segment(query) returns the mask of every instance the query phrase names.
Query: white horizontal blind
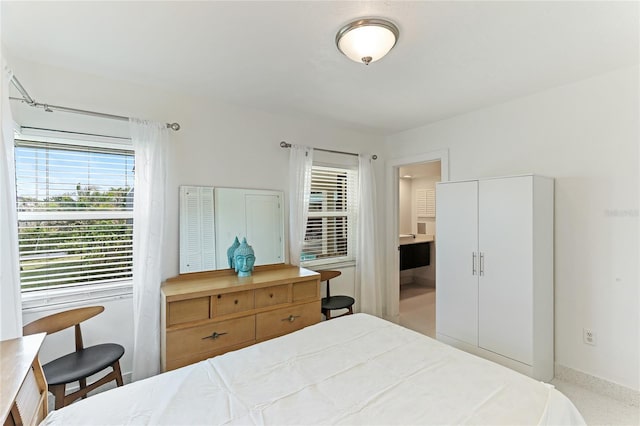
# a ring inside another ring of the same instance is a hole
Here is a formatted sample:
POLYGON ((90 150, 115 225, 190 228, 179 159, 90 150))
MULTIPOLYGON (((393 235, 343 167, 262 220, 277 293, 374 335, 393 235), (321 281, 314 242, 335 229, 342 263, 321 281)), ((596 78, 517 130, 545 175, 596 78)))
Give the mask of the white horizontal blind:
POLYGON ((354 247, 355 225, 357 206, 357 171, 349 169, 313 165, 312 172, 311 191, 307 224, 304 243, 302 249, 301 261, 328 260, 350 260, 355 258, 354 247))
POLYGON ((134 155, 132 151, 125 150, 75 146, 20 140, 16 140, 15 158, 21 281, 23 290, 37 290, 55 287, 107 282, 129 279, 132 273, 132 262, 134 155))

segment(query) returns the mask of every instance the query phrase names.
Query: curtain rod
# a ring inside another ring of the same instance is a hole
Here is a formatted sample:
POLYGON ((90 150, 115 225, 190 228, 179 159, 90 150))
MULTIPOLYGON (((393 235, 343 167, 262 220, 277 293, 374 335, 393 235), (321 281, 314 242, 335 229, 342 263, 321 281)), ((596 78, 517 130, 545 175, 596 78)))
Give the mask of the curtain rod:
MULTIPOLYGON (((314 148, 314 150, 331 153, 347 155, 352 156, 359 156, 359 154, 355 153, 341 151, 325 149, 321 148, 314 148)), ((289 148, 293 145, 290 144, 285 141, 281 141, 280 143, 280 147, 283 148, 289 148)), ((377 160, 378 156, 374 154, 370 157, 374 160, 377 160)))
MULTIPOLYGON (((119 136, 107 135, 101 134, 80 132, 54 129, 34 127, 24 126, 20 126, 20 130, 31 130, 60 133, 77 135, 86 136, 90 136, 107 138, 112 139, 131 140, 131 138, 119 136)), ((31 136, 33 135, 25 134, 25 136, 31 136)))
MULTIPOLYGON (((20 101, 34 107, 40 107, 48 112, 52 112, 55 110, 98 117, 118 120, 123 121, 129 121, 130 117, 79 109, 36 102, 28 93, 19 81, 15 75, 13 75, 11 81, 13 84, 23 97, 20 98, 11 97, 8 99, 20 101)), ((166 127, 176 131, 180 130, 180 125, 177 123, 166 123, 166 127)))

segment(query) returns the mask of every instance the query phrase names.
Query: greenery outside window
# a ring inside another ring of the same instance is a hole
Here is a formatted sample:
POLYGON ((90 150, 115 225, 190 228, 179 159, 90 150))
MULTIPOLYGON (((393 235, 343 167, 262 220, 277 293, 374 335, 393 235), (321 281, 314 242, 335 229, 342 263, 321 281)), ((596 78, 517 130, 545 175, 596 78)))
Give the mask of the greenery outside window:
POLYGON ((354 261, 355 257, 355 240, 357 200, 357 171, 352 169, 314 165, 312 169, 311 189, 308 215, 304 243, 302 249, 301 260, 303 264, 309 266, 320 264, 354 261))
POLYGON ((134 155, 133 150, 71 145, 16 139, 15 147, 16 182, 21 282, 23 292, 104 283, 112 283, 130 280, 132 275, 133 239, 133 209, 134 155))

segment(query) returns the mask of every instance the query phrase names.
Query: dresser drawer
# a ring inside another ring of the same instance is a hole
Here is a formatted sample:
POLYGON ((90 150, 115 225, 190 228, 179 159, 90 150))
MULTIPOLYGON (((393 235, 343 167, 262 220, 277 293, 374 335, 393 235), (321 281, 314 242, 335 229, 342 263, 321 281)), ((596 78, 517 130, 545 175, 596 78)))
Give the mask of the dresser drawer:
POLYGON ((319 298, 319 286, 317 281, 307 281, 303 282, 293 283, 293 302, 302 301, 308 299, 312 300, 319 298))
POLYGON ((210 310, 210 297, 203 297, 178 301, 168 303, 167 322, 167 326, 170 326, 187 322, 201 320, 205 320, 209 318, 210 310))
POLYGON ((260 308, 282 304, 288 303, 289 286, 285 284, 277 286, 263 288, 255 290, 255 307, 260 308))
POLYGON ((286 334, 317 323, 320 321, 321 311, 320 301, 300 305, 287 307, 256 315, 256 339, 259 341, 286 334))
POLYGON ((253 309, 254 307, 254 293, 252 289, 248 291, 234 292, 233 293, 221 294, 214 296, 215 304, 216 304, 215 315, 219 316, 236 313, 253 309))
POLYGON ((186 357, 194 354, 206 352, 211 352, 228 347, 255 340, 255 318, 253 315, 245 317, 179 330, 171 331, 167 331, 166 357, 168 361, 173 359, 186 357))
POLYGON ((199 362, 225 353, 243 348, 255 344, 255 339, 247 342, 243 342, 237 345, 230 346, 206 352, 187 354, 184 357, 167 360, 164 370, 165 371, 173 370, 184 366, 199 362))

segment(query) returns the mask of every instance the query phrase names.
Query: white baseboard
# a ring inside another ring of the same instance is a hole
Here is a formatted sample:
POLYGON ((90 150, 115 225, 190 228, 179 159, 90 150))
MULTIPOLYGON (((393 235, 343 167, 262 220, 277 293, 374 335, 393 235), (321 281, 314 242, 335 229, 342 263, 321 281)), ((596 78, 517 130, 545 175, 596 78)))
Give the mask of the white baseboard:
POLYGON ((412 275, 404 276, 400 275, 400 285, 412 284, 415 285, 425 287, 435 288, 436 286, 435 280, 418 276, 410 276, 412 275))
POLYGON ((612 398, 630 405, 640 407, 640 392, 616 383, 591 375, 587 373, 555 363, 555 378, 567 382, 574 384, 589 390, 612 398))
POLYGON ((414 284, 416 284, 425 287, 435 288, 436 284, 435 280, 427 278, 421 277, 414 277, 414 284))
POLYGON ((401 274, 400 279, 400 285, 412 284, 413 282, 413 277, 409 275, 410 276, 402 276, 401 274))

